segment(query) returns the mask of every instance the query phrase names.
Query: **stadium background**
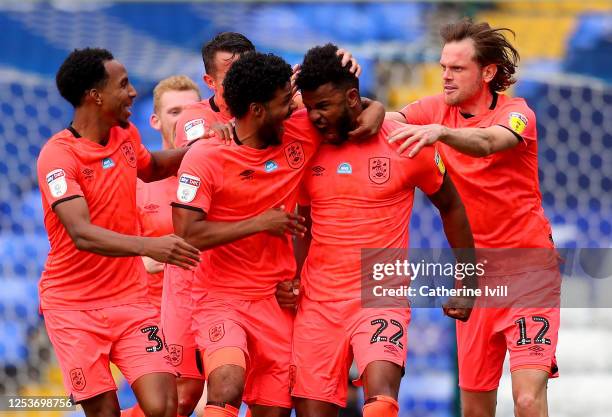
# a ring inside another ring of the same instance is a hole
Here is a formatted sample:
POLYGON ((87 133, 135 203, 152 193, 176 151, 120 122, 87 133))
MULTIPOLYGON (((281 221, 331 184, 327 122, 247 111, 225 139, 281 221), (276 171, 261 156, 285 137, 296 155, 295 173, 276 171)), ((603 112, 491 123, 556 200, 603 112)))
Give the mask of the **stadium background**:
MULTIPOLYGON (((109 48, 126 67, 139 93, 133 118, 149 148, 159 148, 159 137, 146 123, 152 107, 151 89, 159 79, 174 74, 186 74, 198 81, 205 97, 208 93, 201 80, 203 68, 199 51, 202 43, 221 31, 240 31, 250 38, 259 50, 279 53, 291 63, 298 63, 308 47, 332 41, 354 52, 364 69, 361 81, 363 95, 377 98, 396 110, 417 98, 440 91, 438 30, 441 24, 465 16, 512 28, 522 57, 519 82, 510 93, 525 97, 538 117, 541 186, 546 213, 552 222, 557 246, 572 248, 610 248, 612 241, 612 4, 608 1, 484 1, 468 3, 450 2, 239 2, 49 1, 1 0, 0 24, 3 40, 0 52, 0 394, 45 395, 62 394, 61 377, 38 312, 36 286, 48 249, 35 173, 35 160, 45 140, 70 122, 71 108, 59 97, 54 84, 54 74, 70 49, 92 45, 109 48)), ((551 415, 560 417, 583 416, 602 417, 612 415, 612 357, 607 348, 612 342, 612 309, 563 309, 558 355, 562 377, 550 383, 549 394, 551 415)), ((416 309, 409 333, 410 351, 400 397, 401 416, 446 417, 458 415, 453 325, 436 309, 416 309)), ((412 219, 411 245, 417 247, 444 247, 440 220, 422 195, 418 195, 412 219)), ((512 416, 511 391, 506 370, 499 393, 499 416, 512 416)), ((593 291, 589 284, 577 287, 588 301, 611 293, 593 291)), ((126 384, 120 384, 121 403, 127 407, 134 401, 126 384)), ((64 414, 47 412, 33 415, 59 416, 64 414)))

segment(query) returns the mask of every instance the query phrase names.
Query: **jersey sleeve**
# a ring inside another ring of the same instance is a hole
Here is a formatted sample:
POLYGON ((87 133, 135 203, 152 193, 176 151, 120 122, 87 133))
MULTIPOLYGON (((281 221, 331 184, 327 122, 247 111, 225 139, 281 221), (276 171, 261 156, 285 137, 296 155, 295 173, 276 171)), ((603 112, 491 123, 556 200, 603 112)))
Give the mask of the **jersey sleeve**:
POLYGON ((413 185, 419 188, 427 195, 431 195, 437 192, 442 185, 446 172, 446 168, 441 156, 436 147, 432 146, 426 146, 420 150, 418 154, 413 158, 407 158, 407 163, 411 165, 413 185))
POLYGON ((60 145, 52 144, 47 144, 42 150, 37 162, 37 172, 39 187, 45 201, 50 205, 52 209, 59 203, 80 196, 85 196, 78 181, 78 162, 75 157, 69 150, 64 148, 60 145))
POLYGON ((513 100, 512 102, 503 106, 496 114, 493 124, 501 126, 511 131, 519 140, 525 147, 529 141, 535 141, 537 137, 536 124, 536 120, 534 112, 528 107, 524 100, 513 100))
POLYGON ((203 136, 206 132, 207 122, 205 115, 201 112, 194 109, 186 109, 181 114, 175 126, 175 137, 174 141, 176 147, 181 147, 194 140, 203 136))
POLYGON ((412 102, 400 110, 401 113, 409 124, 422 125, 435 123, 433 116, 435 112, 433 106, 435 104, 433 100, 426 98, 425 99, 412 102))
POLYGON ((176 195, 172 205, 176 207, 182 207, 205 212, 209 211, 214 194, 222 185, 222 168, 218 166, 214 153, 206 151, 207 146, 199 146, 187 152, 182 162, 178 172, 178 186, 176 195))

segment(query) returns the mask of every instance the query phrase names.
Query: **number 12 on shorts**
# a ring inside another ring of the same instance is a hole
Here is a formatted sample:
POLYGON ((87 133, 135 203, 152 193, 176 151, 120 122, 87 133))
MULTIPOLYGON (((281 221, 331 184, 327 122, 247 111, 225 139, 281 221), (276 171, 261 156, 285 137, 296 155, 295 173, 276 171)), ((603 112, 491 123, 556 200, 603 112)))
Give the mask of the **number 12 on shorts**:
MULTIPOLYGON (((535 322, 539 322, 542 324, 540 329, 536 335, 534 339, 534 344, 543 344, 550 345, 552 340, 544 337, 549 329, 549 322, 546 318, 539 316, 532 316, 532 320, 535 322)), ((522 317, 514 322, 518 325, 519 331, 519 338, 517 341, 517 345, 520 346, 530 344, 532 343, 531 338, 527 337, 527 333, 526 318, 522 317)))

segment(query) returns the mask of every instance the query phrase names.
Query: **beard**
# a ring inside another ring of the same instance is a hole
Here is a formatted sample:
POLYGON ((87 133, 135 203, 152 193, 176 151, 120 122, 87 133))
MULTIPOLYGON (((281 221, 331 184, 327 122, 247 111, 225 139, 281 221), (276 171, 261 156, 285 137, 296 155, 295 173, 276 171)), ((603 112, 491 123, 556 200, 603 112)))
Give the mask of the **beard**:
POLYGON ((330 142, 336 145, 340 145, 348 140, 349 132, 353 130, 355 126, 355 120, 352 119, 351 115, 347 106, 345 106, 343 111, 336 123, 336 131, 337 135, 335 140, 330 142))
POLYGON ((281 138, 279 135, 279 129, 276 125, 274 121, 268 120, 260 129, 260 137, 264 140, 266 147, 271 146, 277 146, 281 144, 281 138))

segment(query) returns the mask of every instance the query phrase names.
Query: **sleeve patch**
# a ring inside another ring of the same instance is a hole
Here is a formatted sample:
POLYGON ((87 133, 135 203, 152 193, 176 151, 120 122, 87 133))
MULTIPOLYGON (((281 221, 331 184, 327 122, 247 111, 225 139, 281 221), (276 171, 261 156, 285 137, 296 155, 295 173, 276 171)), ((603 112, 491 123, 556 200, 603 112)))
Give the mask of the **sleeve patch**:
POLYGON ((46 181, 50 190, 51 194, 54 198, 58 198, 62 196, 66 193, 68 188, 67 185, 65 173, 63 169, 56 169, 46 174, 46 181))
POLYGON ((443 161, 437 149, 435 152, 434 161, 440 173, 440 174, 444 175, 446 173, 446 169, 443 161))
POLYGON ((184 125, 184 129, 186 136, 187 141, 191 141, 199 138, 204 136, 205 130, 205 123, 203 119, 196 119, 188 122, 184 125))
POLYGON ((198 177, 186 174, 182 174, 179 179, 179 183, 177 191, 177 199, 182 202, 188 203, 193 201, 199 188, 201 184, 201 180, 198 177))
POLYGON ((528 120, 526 116, 518 112, 510 112, 509 117, 508 124, 512 131, 518 134, 522 134, 528 124, 528 120))

